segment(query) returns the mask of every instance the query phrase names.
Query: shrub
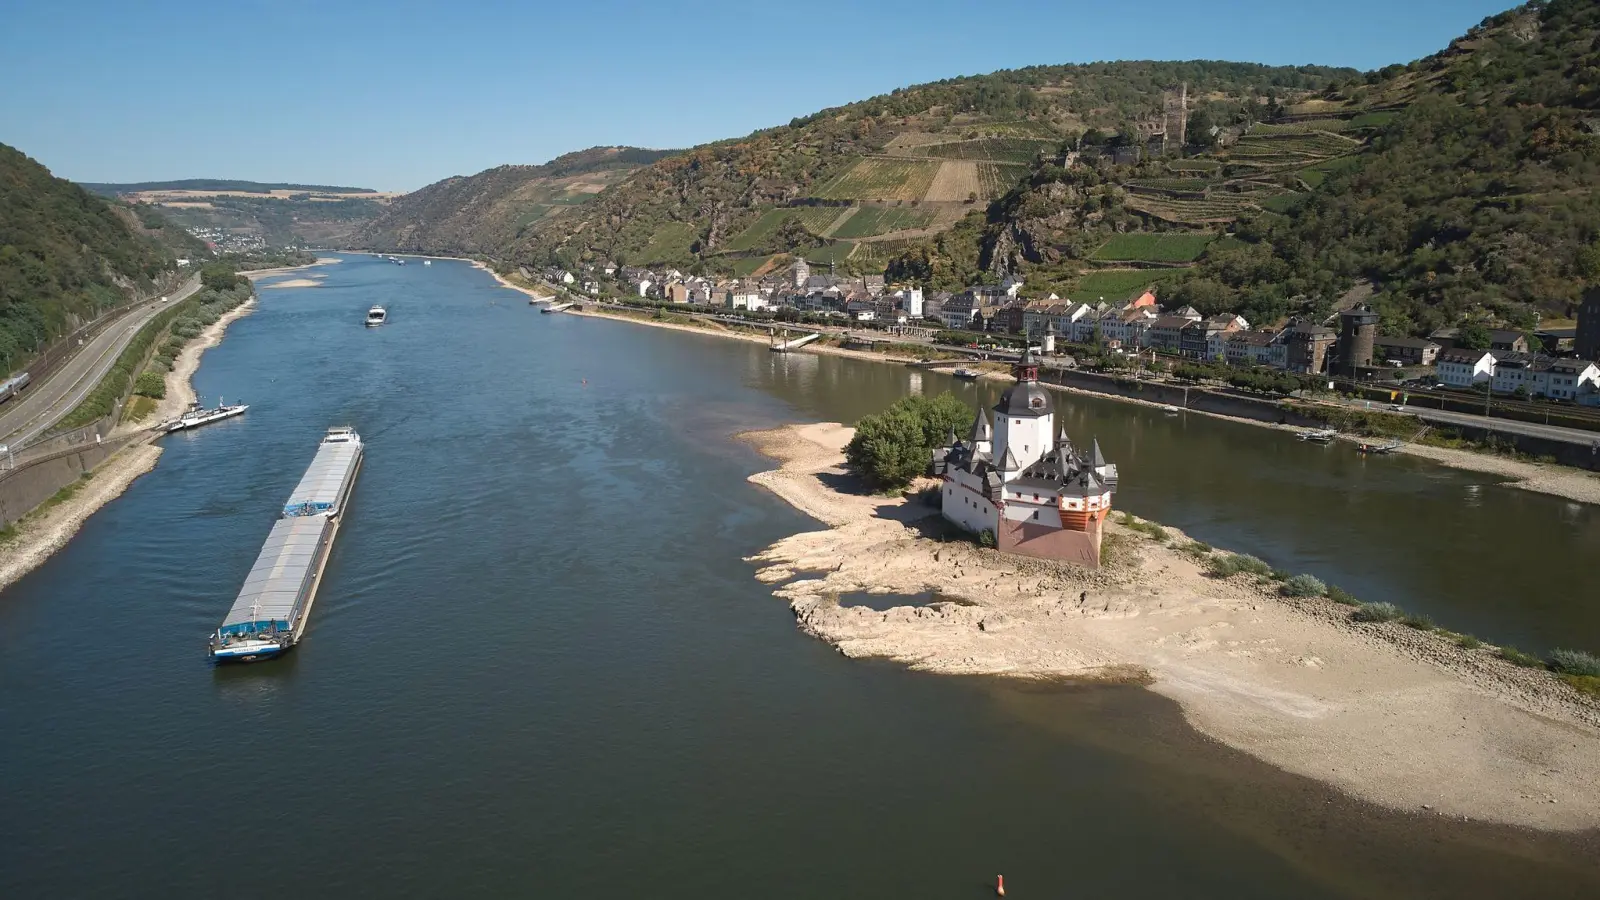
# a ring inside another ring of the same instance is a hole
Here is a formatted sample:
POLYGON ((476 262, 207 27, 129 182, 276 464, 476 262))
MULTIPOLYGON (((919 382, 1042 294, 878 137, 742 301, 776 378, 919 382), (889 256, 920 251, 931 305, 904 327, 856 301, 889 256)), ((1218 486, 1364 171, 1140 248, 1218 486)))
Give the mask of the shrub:
POLYGON ((1501 646, 1496 654, 1502 659, 1520 667, 1531 668, 1538 668, 1544 665, 1542 661, 1536 657, 1511 646, 1501 646))
POLYGON ((165 395, 165 384, 163 374, 159 371, 144 371, 136 380, 134 390, 135 394, 154 399, 162 399, 165 395))
POLYGON ((1209 545, 1202 542, 1192 541, 1181 548, 1182 551, 1197 557, 1202 557, 1208 555, 1213 549, 1209 545))
POLYGON ((1288 580, 1291 575, 1285 570, 1276 568, 1272 568, 1269 574, 1270 578, 1275 581, 1282 582, 1288 580))
POLYGON ((1578 676, 1600 677, 1600 658, 1588 653, 1574 650, 1559 649, 1552 652, 1549 661, 1549 668, 1559 673, 1578 676))
POLYGON ((1424 631, 1429 631, 1434 630, 1435 626, 1430 617, 1422 614, 1410 614, 1402 617, 1399 621, 1408 627, 1424 631))
POLYGON ((1285 579, 1280 589, 1283 594, 1290 597, 1304 598, 1324 596, 1327 592, 1327 587, 1320 579, 1308 574, 1301 574, 1285 579))
POLYGON ((1240 554, 1233 557, 1237 572, 1259 576, 1269 576, 1273 570, 1266 562, 1252 555, 1246 554, 1240 554))
POLYGON ((1329 586, 1326 595, 1330 600, 1344 605, 1357 606, 1361 605, 1359 600, 1344 590, 1336 586, 1329 586))
POLYGON ((1387 622, 1401 618, 1403 612, 1395 604, 1384 602, 1362 604, 1353 611, 1352 617, 1355 621, 1366 622, 1387 622))
POLYGON ((993 548, 997 546, 997 542, 995 532, 991 529, 985 529, 978 534, 978 540, 980 545, 987 548, 993 548))
POLYGON ((1469 634, 1457 634, 1453 639, 1457 646, 1469 650, 1476 649, 1482 646, 1482 641, 1469 634))

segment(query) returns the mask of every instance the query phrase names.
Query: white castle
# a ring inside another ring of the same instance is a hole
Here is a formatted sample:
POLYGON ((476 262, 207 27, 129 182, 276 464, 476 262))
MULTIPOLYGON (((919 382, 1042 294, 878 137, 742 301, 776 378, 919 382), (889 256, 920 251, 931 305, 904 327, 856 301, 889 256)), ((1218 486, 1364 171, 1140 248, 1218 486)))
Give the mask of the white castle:
POLYGON ((991 532, 1000 550, 1038 557, 1067 560, 1092 567, 1099 566, 1103 521, 1110 511, 1117 484, 1117 467, 1104 459, 1096 439, 1087 454, 1076 449, 1063 429, 1057 434, 1051 394, 1038 383, 1038 366, 1029 350, 1013 368, 1017 382, 1005 391, 994 408, 994 428, 980 407, 966 441, 958 440, 952 432, 949 446, 934 450, 934 473, 942 478, 942 511, 945 518, 973 533, 991 532))

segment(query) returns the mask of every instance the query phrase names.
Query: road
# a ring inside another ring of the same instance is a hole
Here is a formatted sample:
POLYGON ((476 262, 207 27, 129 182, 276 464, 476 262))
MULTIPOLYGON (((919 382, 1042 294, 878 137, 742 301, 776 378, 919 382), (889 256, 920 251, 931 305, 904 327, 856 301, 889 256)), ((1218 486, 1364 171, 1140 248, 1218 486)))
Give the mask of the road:
POLYGON ((161 310, 193 294, 199 287, 198 279, 192 279, 169 296, 168 302, 150 301, 138 306, 88 340, 76 354, 61 365, 45 381, 33 383, 18 397, 0 406, 0 444, 7 445, 17 453, 52 427, 91 392, 114 363, 139 329, 161 310))
POLYGON ((1593 431, 1532 423, 1515 420, 1419 407, 1407 407, 1405 411, 1430 423, 1492 428, 1500 431, 1588 446, 1600 445, 1600 435, 1593 431))

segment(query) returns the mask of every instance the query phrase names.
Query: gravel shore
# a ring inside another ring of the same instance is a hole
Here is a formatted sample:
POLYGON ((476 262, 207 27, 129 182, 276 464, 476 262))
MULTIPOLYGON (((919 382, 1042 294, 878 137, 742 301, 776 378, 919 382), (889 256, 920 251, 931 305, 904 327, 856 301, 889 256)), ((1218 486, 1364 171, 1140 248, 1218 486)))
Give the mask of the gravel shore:
POLYGON ((838 424, 792 426, 745 437, 781 466, 750 478, 830 527, 785 538, 755 557, 759 578, 790 604, 801 628, 850 656, 887 658, 929 672, 1138 682, 1177 701, 1198 731, 1288 771, 1322 780, 1373 803, 1404 810, 1560 831, 1600 828, 1600 704, 1542 671, 1516 668, 1484 649, 1464 650, 1441 636, 1396 625, 1352 623, 1348 609, 1327 600, 1286 600, 1249 575, 1217 580, 1205 574, 1197 557, 1171 547, 1187 542, 1176 530, 1163 542, 1115 524, 1108 529, 1108 565, 1097 571, 996 553, 945 535, 932 509, 846 488, 842 450, 851 432, 838 424), (838 595, 853 592, 916 595, 932 591, 938 602, 881 610, 839 604, 838 595))

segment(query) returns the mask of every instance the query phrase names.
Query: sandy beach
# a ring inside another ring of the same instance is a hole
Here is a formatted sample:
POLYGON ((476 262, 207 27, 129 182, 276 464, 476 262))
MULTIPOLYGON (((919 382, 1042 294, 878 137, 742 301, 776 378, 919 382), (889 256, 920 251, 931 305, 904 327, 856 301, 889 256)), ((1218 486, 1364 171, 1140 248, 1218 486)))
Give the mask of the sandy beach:
MULTIPOLYGON (((851 429, 835 424, 794 426, 745 436, 780 466, 750 478, 829 527, 784 538, 754 558, 758 577, 791 606, 800 628, 851 657, 886 658, 929 673, 1133 681, 1176 700, 1197 731, 1288 771, 1326 782, 1362 799, 1400 810, 1561 831, 1600 827, 1600 705, 1541 670, 1517 668, 1498 659, 1490 648, 1463 650, 1444 637, 1394 624, 1354 624, 1347 608, 1326 600, 1289 600, 1250 575, 1217 580, 1205 574, 1197 557, 1113 523, 1107 532, 1108 565, 1096 571, 987 551, 965 540, 944 541, 933 509, 850 489, 841 463, 851 429), (864 592, 912 595, 933 591, 940 602, 881 610, 838 604, 840 593, 864 592)), ((1183 535, 1171 530, 1169 542, 1182 547, 1183 535)))
POLYGON ((264 278, 300 271, 314 267, 340 263, 341 259, 334 257, 320 257, 313 262, 301 266, 281 267, 245 271, 238 273, 254 281, 264 278))
POLYGON ((123 493, 138 477, 154 469, 162 449, 152 443, 158 435, 148 430, 150 424, 178 416, 195 398, 191 381, 205 350, 220 343, 229 324, 254 311, 257 302, 254 297, 225 314, 185 345, 165 378, 166 396, 141 424, 119 424, 114 435, 131 435, 128 444, 94 469, 91 476, 73 496, 38 516, 28 516, 18 523, 18 535, 0 549, 0 590, 40 565, 67 542, 94 512, 123 493))

